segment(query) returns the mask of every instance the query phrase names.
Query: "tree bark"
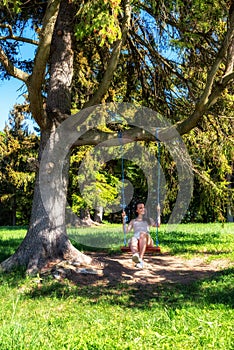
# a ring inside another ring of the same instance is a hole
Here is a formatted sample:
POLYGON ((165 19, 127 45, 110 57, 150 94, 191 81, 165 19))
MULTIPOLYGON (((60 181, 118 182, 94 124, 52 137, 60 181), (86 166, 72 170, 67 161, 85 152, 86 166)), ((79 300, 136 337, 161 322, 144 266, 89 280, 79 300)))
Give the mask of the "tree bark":
MULTIPOLYGON (((57 180, 56 186, 59 188, 59 195, 56 199, 59 203, 61 216, 60 214, 56 221, 52 215, 46 210, 44 201, 41 195, 41 187, 39 173, 37 177, 35 186, 32 211, 29 228, 26 236, 22 243, 14 254, 8 259, 1 263, 1 267, 4 271, 8 271, 17 266, 24 266, 29 274, 33 274, 36 273, 51 260, 62 259, 73 261, 77 261, 81 264, 86 265, 92 264, 92 259, 75 249, 70 242, 66 230, 65 214, 66 202, 66 193, 68 174, 69 161, 68 156, 64 163, 62 178, 57 180)), ((53 142, 55 131, 44 131, 41 135, 41 141, 39 154, 41 155, 49 139, 49 150, 52 154, 57 146, 57 142, 53 142)))
MULTIPOLYGON (((78 251, 71 243, 66 232, 66 221, 65 217, 67 186, 68 182, 69 157, 66 157, 63 164, 62 176, 55 179, 55 181, 49 184, 49 188, 58 190, 54 199, 52 190, 47 197, 59 205, 58 217, 53 217, 54 209, 49 212, 42 194, 43 190, 41 181, 39 176, 40 172, 47 172, 48 178, 51 171, 52 164, 48 163, 48 167, 39 170, 35 185, 32 211, 29 228, 25 238, 15 253, 9 258, 1 263, 1 267, 4 271, 8 271, 17 266, 25 266, 28 273, 34 274, 50 261, 56 259, 63 259, 77 261, 81 264, 86 265, 91 265, 94 260, 78 251)), ((47 112, 47 117, 50 121, 47 125, 47 129, 42 129, 39 156, 39 160, 40 168, 46 164, 42 162, 42 156, 46 146, 46 151, 49 155, 53 155, 59 146, 59 140, 56 139, 56 129, 70 112, 70 104, 71 84, 73 72, 73 61, 72 38, 74 9, 72 3, 66 0, 61 2, 60 10, 55 27, 51 48, 50 73, 50 80, 48 93, 47 112)))

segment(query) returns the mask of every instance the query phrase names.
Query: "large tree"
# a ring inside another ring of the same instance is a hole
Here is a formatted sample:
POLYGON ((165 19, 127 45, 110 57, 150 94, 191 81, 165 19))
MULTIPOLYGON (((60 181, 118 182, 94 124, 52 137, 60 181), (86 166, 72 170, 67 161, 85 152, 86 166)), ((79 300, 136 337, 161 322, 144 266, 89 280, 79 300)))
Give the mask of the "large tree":
MULTIPOLYGON (((32 116, 40 129, 40 138, 39 165, 45 148, 49 154, 53 155, 62 140, 58 140, 58 128, 62 123, 70 118, 72 108, 90 108, 104 101, 127 102, 134 102, 151 108, 166 115, 180 135, 187 133, 201 123, 208 112, 219 114, 222 109, 222 104, 218 105, 219 98, 229 99, 232 93, 234 53, 234 2, 215 1, 208 5, 205 1, 195 0, 187 2, 179 1, 140 1, 120 0, 93 1, 61 0, 23 1, 7 0, 1 5, 0 22, 1 35, 0 58, 3 76, 9 75, 22 81, 27 89, 32 116), (18 60, 17 55, 20 43, 32 44, 36 46, 35 56, 32 61, 18 60), (25 31, 26 24, 35 30, 36 39, 28 38, 25 31), (214 106, 218 106, 215 112, 214 106)), ((25 238, 15 254, 0 265, 6 271, 15 266, 26 266, 28 273, 37 271, 49 260, 57 258, 75 260, 85 264, 92 264, 92 259, 76 250, 70 242, 66 232, 65 215, 69 160, 68 156, 63 159, 63 170, 61 178, 55 179, 56 199, 53 198, 54 192, 50 192, 48 200, 59 202, 59 218, 52 215, 46 210, 41 197, 39 176, 36 181, 32 211, 29 228, 25 238)), ((75 142, 76 145, 94 144, 117 137, 115 129, 99 128, 88 132, 75 142)), ((154 140, 154 136, 137 127, 130 127, 123 132, 123 138, 130 140, 154 140)), ((54 165, 49 163, 46 169, 49 175, 54 165)))

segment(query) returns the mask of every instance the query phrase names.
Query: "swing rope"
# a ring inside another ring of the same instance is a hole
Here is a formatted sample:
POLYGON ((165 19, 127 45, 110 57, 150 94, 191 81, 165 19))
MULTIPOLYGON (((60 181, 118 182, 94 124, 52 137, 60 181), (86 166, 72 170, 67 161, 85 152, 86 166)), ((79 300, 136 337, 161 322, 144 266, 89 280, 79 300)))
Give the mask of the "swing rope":
MULTIPOLYGON (((121 203, 122 212, 125 212, 126 206, 125 198, 125 194, 124 185, 125 187, 124 180, 125 182, 124 173, 124 165, 123 148, 122 135, 122 131, 118 131, 118 136, 120 143, 121 161, 121 180, 122 184, 121 193, 121 199, 122 205, 121 203)), ((127 221, 127 217, 125 214, 125 217, 123 219, 123 223, 124 241, 124 245, 125 247, 127 246, 126 227, 127 221)))
MULTIPOLYGON (((156 228, 156 236, 155 243, 156 247, 160 252, 159 243, 159 228, 161 220, 160 217, 161 215, 160 210, 161 212, 160 205, 160 181, 161 177, 160 168, 160 158, 161 144, 159 139, 158 138, 158 127, 156 130, 157 152, 157 159, 158 169, 157 175, 158 179, 157 186, 157 207, 156 228)), ((121 199, 122 205, 121 203, 122 212, 125 212, 126 207, 125 196, 125 191, 124 186, 125 188, 124 180, 125 182, 124 173, 124 165, 123 148, 122 135, 122 131, 118 131, 118 136, 120 145, 121 159, 121 180, 122 184, 121 193, 121 199)), ((127 221, 127 216, 125 215, 123 219, 123 223, 124 243, 124 247, 127 247, 126 227, 127 221)))
POLYGON ((159 240, 158 236, 159 232, 159 228, 161 220, 160 218, 161 214, 160 201, 160 183, 161 179, 160 166, 160 157, 161 145, 160 141, 158 137, 158 128, 156 128, 156 132, 157 150, 157 163, 158 167, 157 172, 157 208, 156 227, 156 247, 160 246, 159 245, 159 240))

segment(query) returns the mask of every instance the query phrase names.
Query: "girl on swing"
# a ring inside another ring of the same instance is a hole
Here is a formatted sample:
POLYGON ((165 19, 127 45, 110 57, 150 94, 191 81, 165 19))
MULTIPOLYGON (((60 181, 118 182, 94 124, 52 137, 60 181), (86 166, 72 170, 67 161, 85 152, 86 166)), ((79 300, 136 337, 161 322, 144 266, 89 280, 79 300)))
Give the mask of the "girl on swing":
MULTIPOLYGON (((143 259, 147 246, 153 246, 154 244, 149 232, 150 226, 156 227, 160 225, 159 205, 157 209, 158 213, 157 222, 156 224, 153 219, 146 216, 146 211, 145 207, 143 203, 138 203, 136 206, 137 217, 129 222, 128 227, 127 225, 126 233, 129 233, 133 228, 134 235, 129 241, 129 246, 133 255, 132 256, 132 260, 137 268, 143 268, 144 264, 143 259)), ((125 223, 125 219, 126 215, 124 210, 122 214, 123 222, 123 226, 125 223)))

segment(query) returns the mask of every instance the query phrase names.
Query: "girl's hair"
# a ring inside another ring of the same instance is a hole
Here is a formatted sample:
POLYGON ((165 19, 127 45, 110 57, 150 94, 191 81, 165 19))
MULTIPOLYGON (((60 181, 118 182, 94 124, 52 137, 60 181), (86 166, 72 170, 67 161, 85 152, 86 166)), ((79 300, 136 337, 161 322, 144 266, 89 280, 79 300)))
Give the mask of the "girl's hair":
MULTIPOLYGON (((151 225, 151 221, 149 217, 147 215, 147 211, 146 214, 143 215, 143 221, 145 221, 150 225, 151 225)), ((137 209, 137 207, 139 204, 143 204, 143 202, 137 202, 136 205, 135 209, 137 209)))

